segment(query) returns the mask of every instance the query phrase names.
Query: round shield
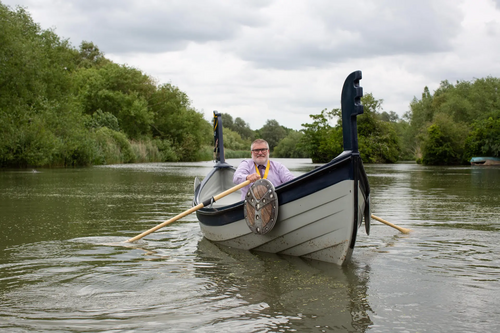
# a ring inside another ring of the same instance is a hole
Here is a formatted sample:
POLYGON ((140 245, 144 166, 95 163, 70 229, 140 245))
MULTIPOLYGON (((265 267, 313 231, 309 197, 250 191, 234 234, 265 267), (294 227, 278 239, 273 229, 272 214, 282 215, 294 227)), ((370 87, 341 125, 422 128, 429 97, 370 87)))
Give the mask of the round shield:
POLYGON ((253 233, 260 234, 265 234, 273 229, 278 216, 278 199, 273 184, 269 181, 265 179, 260 179, 251 186, 245 197, 244 214, 247 224, 253 233))

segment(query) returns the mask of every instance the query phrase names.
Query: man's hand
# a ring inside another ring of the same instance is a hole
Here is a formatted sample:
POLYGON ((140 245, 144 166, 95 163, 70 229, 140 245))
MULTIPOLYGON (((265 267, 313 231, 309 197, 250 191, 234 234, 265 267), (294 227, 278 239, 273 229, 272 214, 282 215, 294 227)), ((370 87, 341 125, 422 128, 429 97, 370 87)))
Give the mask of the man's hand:
POLYGON ((245 178, 248 180, 250 180, 251 183, 253 183, 258 180, 261 179, 260 175, 258 173, 254 173, 249 175, 245 178))

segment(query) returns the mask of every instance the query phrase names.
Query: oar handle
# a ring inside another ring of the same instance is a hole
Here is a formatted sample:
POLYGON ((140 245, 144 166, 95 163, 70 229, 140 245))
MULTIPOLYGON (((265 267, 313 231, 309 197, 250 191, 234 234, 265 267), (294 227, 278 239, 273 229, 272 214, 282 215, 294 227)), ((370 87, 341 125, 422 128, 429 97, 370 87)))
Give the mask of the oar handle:
POLYGON ((246 181, 227 190, 201 203, 178 215, 150 229, 134 237, 127 240, 126 242, 133 242, 140 239, 149 234, 161 228, 182 218, 220 199, 250 184, 249 180, 246 181))
POLYGON ((412 230, 401 227, 400 227, 389 222, 383 219, 372 214, 371 213, 371 217, 374 219, 379 221, 396 229, 400 231, 405 234, 407 234, 411 232, 411 231, 412 230))

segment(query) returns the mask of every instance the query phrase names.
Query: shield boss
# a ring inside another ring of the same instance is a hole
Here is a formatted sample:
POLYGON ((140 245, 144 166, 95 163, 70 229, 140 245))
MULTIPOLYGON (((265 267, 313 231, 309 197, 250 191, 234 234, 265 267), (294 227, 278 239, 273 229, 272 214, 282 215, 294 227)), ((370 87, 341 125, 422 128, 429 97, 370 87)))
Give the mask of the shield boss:
POLYGON ((244 214, 247 224, 253 233, 260 234, 264 234, 272 230, 276 222, 278 215, 278 199, 273 184, 269 181, 265 179, 260 179, 251 186, 245 197, 244 214))

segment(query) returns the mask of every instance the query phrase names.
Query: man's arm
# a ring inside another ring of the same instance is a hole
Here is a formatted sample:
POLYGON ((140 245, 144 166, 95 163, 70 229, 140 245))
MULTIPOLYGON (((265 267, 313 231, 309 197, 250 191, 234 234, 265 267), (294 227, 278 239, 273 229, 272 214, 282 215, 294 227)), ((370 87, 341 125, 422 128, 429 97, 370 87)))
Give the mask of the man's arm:
POLYGON ((233 179, 233 183, 235 184, 239 184, 247 180, 251 180, 249 181, 254 182, 259 179, 260 179, 260 175, 258 175, 255 171, 253 161, 249 160, 243 160, 239 165, 234 174, 233 179))
POLYGON ((295 178, 295 176, 289 171, 287 167, 282 164, 279 164, 279 174, 280 180, 283 184, 284 183, 291 180, 295 178))

